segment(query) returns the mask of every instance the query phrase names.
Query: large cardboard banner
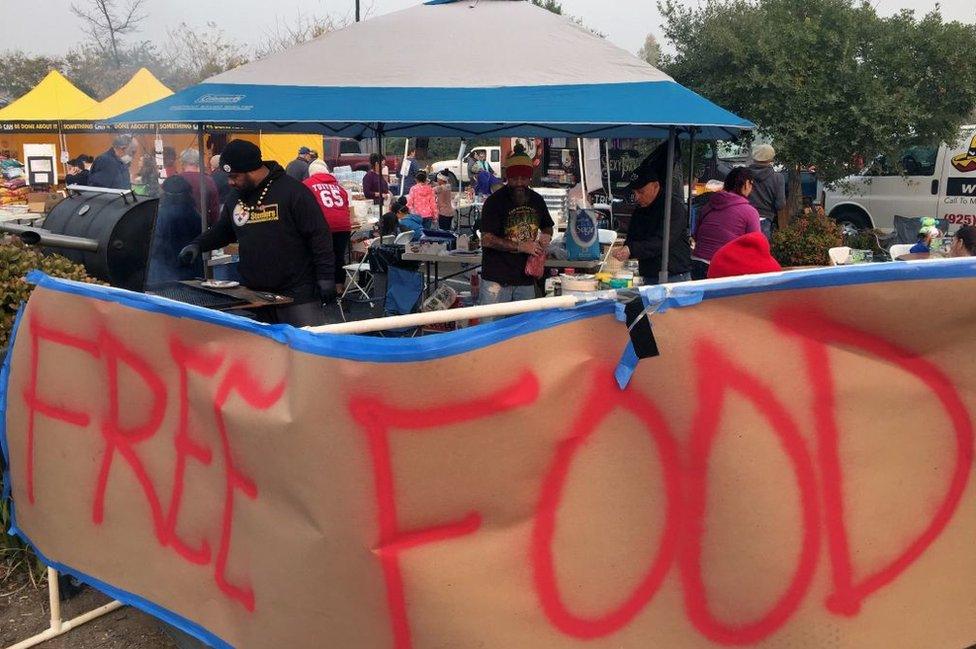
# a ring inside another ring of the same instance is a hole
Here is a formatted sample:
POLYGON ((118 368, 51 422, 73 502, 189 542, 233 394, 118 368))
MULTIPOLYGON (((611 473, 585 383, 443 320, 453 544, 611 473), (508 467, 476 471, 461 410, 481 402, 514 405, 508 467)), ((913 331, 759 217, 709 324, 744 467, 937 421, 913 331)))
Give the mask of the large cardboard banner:
POLYGON ((641 360, 625 390, 613 376, 629 338, 612 302, 514 318, 456 333, 411 340, 334 336, 260 325, 135 294, 35 277, 40 284, 22 314, 5 371, 5 443, 17 528, 50 562, 219 646, 384 649, 612 649, 745 647, 807 649, 961 649, 976 642, 976 488, 973 484, 973 418, 976 401, 976 267, 969 261, 842 268, 647 290, 646 299, 666 301, 651 318, 660 356, 641 360))

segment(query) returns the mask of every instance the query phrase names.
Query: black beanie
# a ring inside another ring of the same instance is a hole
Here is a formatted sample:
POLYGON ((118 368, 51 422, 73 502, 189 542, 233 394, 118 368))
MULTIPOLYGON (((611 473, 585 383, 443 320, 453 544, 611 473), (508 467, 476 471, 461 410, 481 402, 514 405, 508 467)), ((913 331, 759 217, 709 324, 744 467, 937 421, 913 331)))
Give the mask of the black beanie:
POLYGON ((237 139, 228 143, 221 154, 220 160, 221 168, 228 173, 247 173, 257 170, 262 166, 261 151, 256 145, 248 141, 237 139))

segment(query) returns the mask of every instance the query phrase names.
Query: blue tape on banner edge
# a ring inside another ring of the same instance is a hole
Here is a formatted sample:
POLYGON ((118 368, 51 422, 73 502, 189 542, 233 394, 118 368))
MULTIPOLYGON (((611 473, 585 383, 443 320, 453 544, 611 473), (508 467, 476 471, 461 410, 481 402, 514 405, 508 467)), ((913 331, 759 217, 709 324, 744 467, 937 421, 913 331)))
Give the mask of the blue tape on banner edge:
POLYGON ((814 289, 866 284, 886 283, 902 281, 924 281, 950 279, 976 279, 976 257, 915 262, 897 262, 865 264, 749 276, 672 285, 668 297, 664 297, 660 286, 642 288, 641 293, 662 301, 674 300, 669 306, 680 308, 686 305, 680 302, 701 293, 701 300, 718 299, 767 292, 814 289))
POLYGON ((519 315, 467 329, 426 337, 408 339, 398 338, 387 339, 369 336, 314 333, 286 325, 265 325, 240 317, 144 294, 113 288, 53 278, 39 271, 30 271, 27 280, 46 289, 119 304, 139 310, 201 321, 268 338, 302 352, 340 359, 384 363, 397 363, 433 360, 469 352, 514 338, 576 321, 615 313, 615 302, 611 300, 595 300, 570 309, 558 309, 519 315))
POLYGON ((621 358, 614 372, 614 376, 621 391, 625 390, 628 386, 640 359, 637 356, 632 343, 628 342, 621 358))
MULTIPOLYGON (((637 355, 632 342, 628 341, 624 351, 614 371, 614 376, 621 391, 627 388, 632 377, 640 360, 637 355)), ((638 295, 642 301, 645 310, 652 302, 650 297, 653 292, 655 299, 660 299, 660 296, 665 293, 664 289, 660 287, 650 287, 657 290, 640 291, 638 295)), ((654 327, 650 320, 650 314, 646 315, 649 325, 654 327)), ((618 311, 626 307, 623 305, 618 305, 618 311)), ((624 321, 625 326, 628 326, 625 314, 624 321)))
MULTIPOLYGON (((26 306, 25 304, 21 304, 15 317, 12 329, 8 339, 7 353, 2 364, 0 364, 0 454, 2 454, 4 468, 3 473, 4 487, 0 496, 0 500, 9 500, 11 491, 10 459, 6 434, 6 416, 8 401, 8 387, 12 357, 12 352, 26 306)), ((13 521, 13 502, 10 501, 11 520, 13 521)))
POLYGON ((615 317, 618 322, 626 323, 626 303, 620 302, 615 303, 615 317))
POLYGON ((699 290, 697 291, 692 291, 679 295, 672 295, 664 299, 659 305, 654 313, 666 313, 669 309, 676 308, 684 308, 700 304, 704 298, 704 293, 699 290))

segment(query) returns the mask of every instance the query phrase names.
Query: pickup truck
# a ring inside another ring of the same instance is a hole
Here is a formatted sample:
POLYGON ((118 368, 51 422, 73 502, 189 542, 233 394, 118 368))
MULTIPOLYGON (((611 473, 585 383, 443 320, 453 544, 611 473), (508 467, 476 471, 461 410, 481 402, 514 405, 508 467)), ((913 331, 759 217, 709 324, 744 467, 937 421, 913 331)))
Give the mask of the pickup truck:
POLYGON ((458 163, 457 159, 439 161, 431 164, 431 172, 435 174, 447 169, 463 182, 471 182, 468 171, 468 165, 473 160, 473 156, 480 151, 486 152, 486 160, 496 176, 500 178, 502 176, 501 153, 501 148, 498 146, 479 146, 471 149, 466 155, 462 162, 460 170, 458 167, 458 163))
MULTIPOLYGON (((349 166, 354 171, 369 171, 369 142, 342 138, 324 138, 324 150, 322 158, 331 170, 339 166, 349 166)), ((400 171, 401 160, 396 156, 387 155, 385 159, 388 168, 391 174, 396 174, 400 171)))

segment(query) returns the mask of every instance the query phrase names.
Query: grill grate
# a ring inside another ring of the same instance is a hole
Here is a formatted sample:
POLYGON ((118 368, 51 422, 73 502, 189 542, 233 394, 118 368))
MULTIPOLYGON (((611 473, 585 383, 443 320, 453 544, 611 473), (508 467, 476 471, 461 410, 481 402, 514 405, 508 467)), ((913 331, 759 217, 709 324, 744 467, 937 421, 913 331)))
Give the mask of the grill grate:
POLYGON ((191 286, 176 282, 178 283, 167 284, 157 287, 149 292, 154 295, 189 304, 206 308, 217 309, 229 308, 246 304, 245 300, 208 290, 191 286))

